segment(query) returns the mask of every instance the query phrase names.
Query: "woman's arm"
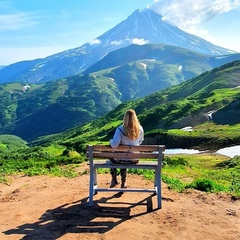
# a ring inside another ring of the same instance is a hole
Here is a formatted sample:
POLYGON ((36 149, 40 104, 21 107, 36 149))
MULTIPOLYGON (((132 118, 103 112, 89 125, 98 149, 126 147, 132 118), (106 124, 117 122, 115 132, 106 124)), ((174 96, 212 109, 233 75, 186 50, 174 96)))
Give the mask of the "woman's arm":
POLYGON ((140 144, 143 142, 144 138, 144 131, 141 125, 140 130, 139 143, 140 144))
POLYGON ((120 145, 121 141, 121 133, 118 127, 115 131, 115 133, 113 137, 114 138, 110 140, 110 145, 112 148, 116 148, 120 145))

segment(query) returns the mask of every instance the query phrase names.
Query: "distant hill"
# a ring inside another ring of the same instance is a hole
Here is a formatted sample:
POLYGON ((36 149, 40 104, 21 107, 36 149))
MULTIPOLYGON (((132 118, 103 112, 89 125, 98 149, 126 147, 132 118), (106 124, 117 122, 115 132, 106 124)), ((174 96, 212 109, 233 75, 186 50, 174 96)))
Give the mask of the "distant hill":
POLYGON ((155 62, 165 66, 170 65, 178 69, 178 73, 183 72, 185 80, 198 75, 206 71, 222 65, 236 60, 240 60, 240 53, 230 54, 219 56, 211 56, 182 48, 174 46, 162 44, 147 44, 145 45, 133 45, 113 51, 108 54, 103 58, 88 68, 83 72, 84 74, 91 73, 110 68, 123 65, 131 62, 140 61, 147 61, 141 64, 147 68, 151 61, 153 63, 155 62))
MULTIPOLYGON (((125 102, 104 116, 91 122, 62 133, 40 139, 38 143, 57 141, 69 146, 77 148, 81 147, 81 144, 88 143, 92 141, 107 141, 112 137, 116 127, 121 124, 124 113, 128 108, 134 108, 139 116, 139 119, 144 128, 146 133, 156 130, 160 131, 164 131, 164 129, 181 128, 188 126, 193 127, 208 121, 207 116, 208 112, 213 111, 213 121, 219 124, 233 124, 240 123, 240 110, 239 106, 240 82, 240 61, 235 61, 209 71, 204 73, 197 77, 172 87, 155 93, 143 98, 132 101, 125 102), (235 119, 233 123, 231 117, 235 119), (230 122, 226 121, 227 118, 230 122)), ((157 141, 157 134, 155 134, 155 141, 157 141)), ((196 142, 187 144, 196 144, 196 142)))
POLYGON ((0 87, 0 113, 1 133, 13 134, 21 137, 26 140, 33 139, 42 135, 46 135, 58 132, 64 131, 77 125, 80 125, 106 113, 122 102, 118 98, 119 92, 109 79, 107 83, 103 80, 95 81, 93 77, 83 76, 66 80, 66 79, 50 82, 46 84, 34 85, 35 84, 27 85, 17 83, 2 85, 0 87))
POLYGON ((42 59, 37 59, 30 61, 24 61, 15 63, 5 67, 0 70, 0 83, 16 82, 31 83, 40 83, 67 77, 79 74, 111 52, 118 49, 128 46, 134 43, 147 44, 166 44, 182 48, 210 56, 219 56, 223 55, 234 54, 234 51, 217 46, 203 39, 183 31, 182 30, 163 21, 162 16, 148 9, 144 9, 143 11, 137 10, 132 13, 129 17, 108 31, 97 37, 93 43, 86 43, 79 47, 61 52, 42 59))
POLYGON ((11 153, 12 151, 16 151, 20 149, 27 149, 28 147, 27 142, 22 139, 21 138, 17 136, 11 135, 5 134, 7 135, 0 135, 0 153, 11 153))

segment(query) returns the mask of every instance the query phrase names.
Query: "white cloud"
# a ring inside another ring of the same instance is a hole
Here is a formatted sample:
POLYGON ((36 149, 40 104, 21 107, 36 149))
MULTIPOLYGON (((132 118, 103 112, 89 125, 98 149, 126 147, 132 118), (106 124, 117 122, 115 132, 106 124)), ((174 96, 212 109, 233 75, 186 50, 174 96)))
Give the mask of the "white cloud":
POLYGON ((142 38, 143 39, 135 38, 133 39, 132 40, 133 45, 134 44, 141 45, 148 44, 149 42, 149 40, 146 40, 142 38))
POLYGON ((26 13, 16 13, 12 14, 0 14, 0 31, 4 31, 17 30, 32 26, 37 24, 37 23, 34 19, 35 17, 30 14, 26 13))
POLYGON ((148 8, 163 16, 163 21, 166 21, 173 25, 174 25, 187 32, 195 35, 205 39, 219 46, 234 50, 240 52, 239 37, 240 30, 239 26, 239 22, 240 0, 203 0, 199 1, 185 0, 180 1, 178 0, 155 0, 148 8))
POLYGON ((162 15, 166 21, 172 24, 176 25, 180 28, 184 30, 194 29, 198 26, 209 21, 217 15, 223 13, 228 12, 240 6, 240 0, 211 0, 213 1, 205 0, 198 1, 186 0, 181 1, 177 0, 155 0, 152 4, 148 6, 148 8, 162 15))
POLYGON ((92 45, 98 44, 102 42, 98 39, 95 39, 91 41, 90 40, 89 44, 92 45))

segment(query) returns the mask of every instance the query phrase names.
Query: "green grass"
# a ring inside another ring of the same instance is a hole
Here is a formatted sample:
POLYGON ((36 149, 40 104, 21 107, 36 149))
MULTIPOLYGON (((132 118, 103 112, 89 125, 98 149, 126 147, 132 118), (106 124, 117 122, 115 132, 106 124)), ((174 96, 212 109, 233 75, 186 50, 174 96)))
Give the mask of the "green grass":
POLYGON ((222 191, 236 196, 240 196, 240 158, 238 157, 231 159, 225 156, 219 155, 212 155, 199 154, 195 155, 187 155, 181 156, 181 155, 170 157, 166 156, 165 159, 166 163, 163 167, 163 179, 166 178, 168 182, 170 179, 176 179, 180 181, 183 186, 178 187, 174 186, 180 184, 178 182, 171 184, 172 188, 182 190, 186 188, 194 188, 199 190, 203 190, 209 192, 220 192, 222 191), (172 162, 180 162, 177 164, 172 164, 172 162))
POLYGON ((67 177, 75 177, 79 174, 75 170, 76 166, 85 161, 85 155, 82 155, 73 150, 57 145, 54 145, 46 147, 33 147, 29 149, 20 149, 17 151, 9 153, 1 152, 0 155, 0 182, 4 183, 8 183, 8 177, 9 175, 22 173, 28 175, 28 176, 41 175, 62 176, 67 177))
MULTIPOLYGON (((213 192, 215 193, 224 192, 238 198, 240 197, 240 157, 230 158, 220 155, 214 155, 199 154, 195 155, 176 155, 166 156, 163 163, 162 174, 162 180, 167 184, 169 188, 179 192, 183 192, 184 190, 189 188, 207 192, 213 192)), ((153 170, 128 169, 128 173, 141 175, 150 180, 154 180, 154 174, 153 170)), ((110 171, 104 169, 102 170, 97 170, 101 173, 106 173, 110 171)))
POLYGON ((59 145, 56 144, 52 145, 45 147, 44 148, 45 151, 52 155, 57 156, 61 155, 62 153, 66 148, 66 147, 59 145))
MULTIPOLYGON (((238 198, 240 197, 240 157, 230 158, 222 155, 204 154, 182 155, 166 155, 163 162, 162 173, 162 178, 169 188, 179 192, 183 192, 186 189, 190 188, 213 193, 224 192, 230 194, 238 198)), ((7 158, 4 154, 0 159, 0 182, 4 183, 8 183, 8 175, 23 173, 29 176, 40 175, 45 175, 71 177, 75 177, 78 175, 75 170, 77 166, 86 160, 85 154, 80 155, 74 151, 55 145, 57 146, 45 147, 39 147, 19 151, 7 158)), ((154 180, 154 174, 153 170, 129 169, 127 173, 141 175, 150 180, 154 180)), ((109 173, 108 169, 97 170, 101 173, 109 173)))

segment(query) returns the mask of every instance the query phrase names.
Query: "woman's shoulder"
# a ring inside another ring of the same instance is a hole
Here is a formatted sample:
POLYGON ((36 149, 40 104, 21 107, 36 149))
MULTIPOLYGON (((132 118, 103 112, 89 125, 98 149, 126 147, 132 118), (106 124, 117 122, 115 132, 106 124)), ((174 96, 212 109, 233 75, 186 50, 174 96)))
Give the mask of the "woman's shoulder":
POLYGON ((117 131, 118 129, 125 137, 124 129, 123 125, 121 125, 117 127, 117 131))
POLYGON ((115 129, 120 131, 123 130, 123 125, 120 125, 115 129))

